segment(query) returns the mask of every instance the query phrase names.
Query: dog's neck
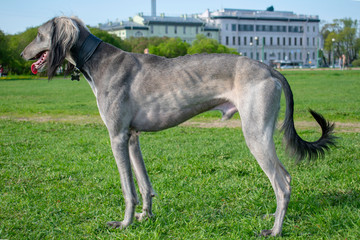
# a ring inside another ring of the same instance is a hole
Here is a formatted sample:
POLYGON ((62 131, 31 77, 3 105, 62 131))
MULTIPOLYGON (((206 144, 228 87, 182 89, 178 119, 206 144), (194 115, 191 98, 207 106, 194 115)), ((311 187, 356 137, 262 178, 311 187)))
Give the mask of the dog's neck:
POLYGON ((90 33, 89 32, 87 36, 78 37, 80 38, 71 50, 71 54, 76 64, 76 67, 81 70, 86 62, 90 59, 93 54, 102 41, 98 38, 90 33))

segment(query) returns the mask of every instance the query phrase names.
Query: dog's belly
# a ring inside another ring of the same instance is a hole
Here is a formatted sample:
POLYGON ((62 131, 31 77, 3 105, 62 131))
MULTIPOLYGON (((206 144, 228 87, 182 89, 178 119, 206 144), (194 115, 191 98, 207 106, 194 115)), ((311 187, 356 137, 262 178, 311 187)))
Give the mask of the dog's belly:
POLYGON ((130 127, 138 131, 157 131, 173 127, 203 112, 214 109, 215 107, 220 105, 226 102, 226 100, 220 99, 215 99, 208 101, 204 102, 185 106, 170 106, 165 103, 161 105, 155 105, 143 107, 139 110, 133 119, 130 127))

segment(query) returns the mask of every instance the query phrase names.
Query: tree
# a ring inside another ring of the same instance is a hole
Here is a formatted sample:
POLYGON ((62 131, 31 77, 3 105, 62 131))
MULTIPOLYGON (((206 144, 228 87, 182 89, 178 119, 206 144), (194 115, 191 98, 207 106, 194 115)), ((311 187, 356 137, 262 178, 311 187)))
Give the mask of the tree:
POLYGON ((25 32, 13 35, 8 35, 9 51, 9 59, 7 65, 9 72, 13 73, 14 74, 30 74, 30 70, 31 62, 25 61, 20 55, 21 53, 28 44, 36 37, 37 33, 37 28, 30 28, 25 31, 25 32))
POLYGON ((192 44, 192 45, 188 50, 188 54, 205 53, 223 53, 234 54, 238 54, 238 53, 235 49, 227 48, 226 46, 222 45, 217 41, 214 39, 207 38, 203 35, 199 34, 196 38, 192 44))
POLYGON ((149 48, 149 53, 170 58, 178 57, 179 56, 183 56, 187 54, 187 51, 189 46, 190 45, 185 42, 184 42, 179 38, 169 38, 164 41, 157 46, 151 45, 149 48))
POLYGON ((131 49, 130 45, 119 37, 113 34, 108 33, 107 31, 101 30, 97 28, 89 28, 89 29, 91 33, 105 42, 106 42, 114 46, 126 51, 130 51, 131 49))
POLYGON ((149 37, 151 38, 142 37, 138 38, 132 37, 128 39, 126 39, 124 40, 129 47, 131 49, 127 50, 136 53, 144 53, 144 51, 146 48, 150 48, 150 46, 157 46, 161 44, 163 42, 169 39, 168 37, 149 37))
POLYGON ((358 53, 360 48, 360 43, 357 32, 358 30, 358 24, 357 20, 353 20, 349 18, 343 19, 335 19, 332 23, 324 25, 321 32, 324 40, 324 50, 327 51, 329 62, 330 60, 331 53, 334 52, 334 58, 337 58, 345 54, 347 58, 347 63, 351 62, 358 57, 358 53))
POLYGON ((9 45, 7 36, 0 30, 0 61, 0 65, 4 65, 8 63, 9 59, 9 45))

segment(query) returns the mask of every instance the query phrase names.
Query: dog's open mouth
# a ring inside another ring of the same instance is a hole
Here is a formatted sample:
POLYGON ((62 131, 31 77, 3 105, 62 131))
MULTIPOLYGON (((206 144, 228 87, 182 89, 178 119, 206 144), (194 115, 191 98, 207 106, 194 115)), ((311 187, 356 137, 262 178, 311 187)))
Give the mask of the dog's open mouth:
POLYGON ((33 74, 37 74, 39 72, 37 71, 42 71, 44 68, 46 63, 47 57, 49 52, 47 51, 43 51, 45 52, 41 52, 36 58, 38 58, 38 60, 31 65, 31 70, 33 74))

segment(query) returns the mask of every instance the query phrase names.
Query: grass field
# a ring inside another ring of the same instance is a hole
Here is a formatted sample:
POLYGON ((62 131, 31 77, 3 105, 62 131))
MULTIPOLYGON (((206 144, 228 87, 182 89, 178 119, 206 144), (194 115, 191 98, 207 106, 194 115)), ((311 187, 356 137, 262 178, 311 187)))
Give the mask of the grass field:
MULTIPOLYGON (((0 80, 0 239, 252 239, 256 239, 262 229, 271 228, 274 219, 262 219, 263 214, 272 213, 276 207, 274 193, 267 178, 248 151, 240 128, 204 128, 181 126, 157 133, 142 133, 141 140, 143 153, 150 177, 158 195, 154 200, 154 218, 142 223, 136 223, 125 230, 107 228, 106 221, 122 219, 124 208, 119 177, 111 151, 107 132, 98 115, 95 99, 86 81, 73 82, 59 78, 51 81, 43 80, 0 80)), ((295 101, 295 119, 300 122, 312 121, 306 109, 310 107, 320 112, 329 120, 351 126, 337 129, 338 145, 323 159, 296 165, 284 152, 281 142, 281 134, 277 133, 275 137, 279 157, 293 177, 292 185, 293 191, 283 230, 283 239, 360 239, 360 134, 357 127, 360 123, 360 71, 319 71, 297 72, 284 72, 293 90, 295 101)), ((306 139, 316 139, 319 135, 318 128, 299 128, 300 135, 306 139)), ((191 121, 211 122, 216 121, 220 114, 212 112, 203 114, 191 121)))

